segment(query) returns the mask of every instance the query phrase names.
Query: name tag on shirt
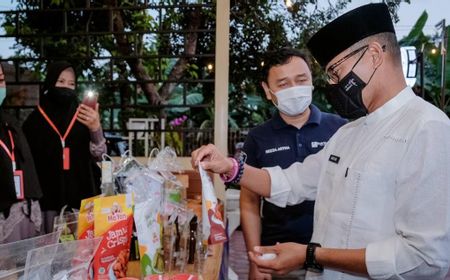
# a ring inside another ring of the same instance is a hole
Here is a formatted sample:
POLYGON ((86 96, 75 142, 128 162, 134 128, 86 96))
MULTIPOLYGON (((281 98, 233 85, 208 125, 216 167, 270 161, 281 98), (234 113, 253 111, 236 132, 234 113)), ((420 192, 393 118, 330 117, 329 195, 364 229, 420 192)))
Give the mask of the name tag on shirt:
POLYGON ((17 170, 15 171, 14 172, 14 182, 16 195, 17 199, 22 200, 24 199, 24 195, 23 178, 23 171, 21 170, 17 170))
POLYGON ((329 160, 330 161, 337 164, 339 163, 340 157, 335 155, 330 155, 329 160))
POLYGON ((265 150, 265 154, 269 154, 282 151, 286 151, 290 150, 290 146, 283 146, 279 147, 268 149, 265 150))

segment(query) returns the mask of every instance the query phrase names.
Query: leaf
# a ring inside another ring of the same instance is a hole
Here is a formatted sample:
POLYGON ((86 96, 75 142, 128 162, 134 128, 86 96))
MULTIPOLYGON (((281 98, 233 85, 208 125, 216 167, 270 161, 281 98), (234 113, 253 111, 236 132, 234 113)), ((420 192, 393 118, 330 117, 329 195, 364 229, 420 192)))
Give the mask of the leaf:
MULTIPOLYGON (((186 103, 185 105, 194 105, 201 104, 203 101, 203 95, 200 93, 191 93, 186 96, 186 103)), ((180 94, 169 100, 168 99, 168 104, 171 105, 184 105, 183 103, 183 96, 184 95, 180 94)))
POLYGON ((400 40, 399 44, 404 46, 407 45, 416 45, 417 42, 422 35, 423 37, 423 30, 428 18, 428 14, 425 10, 423 12, 416 22, 411 30, 408 35, 400 40))
MULTIPOLYGON (((197 105, 202 103, 204 99, 203 95, 200 93, 191 93, 186 96, 186 104, 183 104, 183 95, 181 94, 176 95, 168 101, 169 106, 170 105, 197 105)), ((188 107, 178 107, 176 108, 169 108, 167 111, 170 113, 175 113, 173 114, 180 113, 184 113, 190 110, 190 108, 188 107)))
POLYGON ((236 120, 230 116, 228 118, 229 126, 230 128, 234 128, 238 129, 239 127, 239 125, 238 125, 236 120))
POLYGON ((262 98, 261 96, 252 95, 248 95, 246 98, 246 103, 250 105, 259 105, 264 102, 265 102, 262 98))

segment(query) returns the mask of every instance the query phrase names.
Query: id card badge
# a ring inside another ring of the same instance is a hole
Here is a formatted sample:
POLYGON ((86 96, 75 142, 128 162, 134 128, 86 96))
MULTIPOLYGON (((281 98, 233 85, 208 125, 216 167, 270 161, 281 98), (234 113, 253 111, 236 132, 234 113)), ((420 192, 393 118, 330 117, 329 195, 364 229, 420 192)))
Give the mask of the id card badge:
POLYGON ((64 148, 63 149, 63 170, 69 170, 70 168, 70 148, 66 147, 64 148))
POLYGON ((14 174, 14 181, 16 196, 18 200, 22 200, 24 199, 24 195, 23 176, 23 171, 21 170, 15 170, 13 176, 14 174))

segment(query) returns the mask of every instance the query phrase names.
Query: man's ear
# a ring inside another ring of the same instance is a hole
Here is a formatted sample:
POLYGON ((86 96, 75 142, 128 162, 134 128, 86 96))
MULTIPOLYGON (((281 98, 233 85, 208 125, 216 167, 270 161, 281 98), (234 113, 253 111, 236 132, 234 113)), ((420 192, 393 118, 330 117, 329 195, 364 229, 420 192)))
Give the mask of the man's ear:
POLYGON ((266 82, 262 81, 261 84, 262 88, 263 87, 266 97, 268 100, 272 100, 272 95, 270 94, 270 90, 266 82))
POLYGON ((385 47, 379 43, 375 41, 375 42, 370 43, 368 48, 368 52, 370 56, 372 64, 374 69, 378 68, 383 62, 384 61, 385 47))

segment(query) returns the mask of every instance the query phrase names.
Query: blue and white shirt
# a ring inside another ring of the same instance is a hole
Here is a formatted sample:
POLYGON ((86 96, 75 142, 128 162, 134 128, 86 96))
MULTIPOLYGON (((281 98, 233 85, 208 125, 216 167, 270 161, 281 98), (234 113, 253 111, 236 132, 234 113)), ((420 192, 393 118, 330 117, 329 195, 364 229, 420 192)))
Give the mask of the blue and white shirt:
MULTIPOLYGON (((317 153, 324 147, 328 140, 336 131, 339 128, 347 122, 337 115, 321 112, 315 105, 310 106, 311 112, 308 121, 299 129, 286 123, 277 112, 271 119, 250 131, 244 145, 243 149, 247 155, 247 159, 246 163, 257 168, 279 166, 283 169, 288 167, 295 162, 302 162, 308 155, 317 153)), ((264 201, 262 209, 262 226, 261 245, 272 245, 278 242, 290 242, 307 243, 311 239, 313 223, 314 201, 310 200, 296 205, 287 206, 286 208, 282 208, 266 201, 264 201)))

